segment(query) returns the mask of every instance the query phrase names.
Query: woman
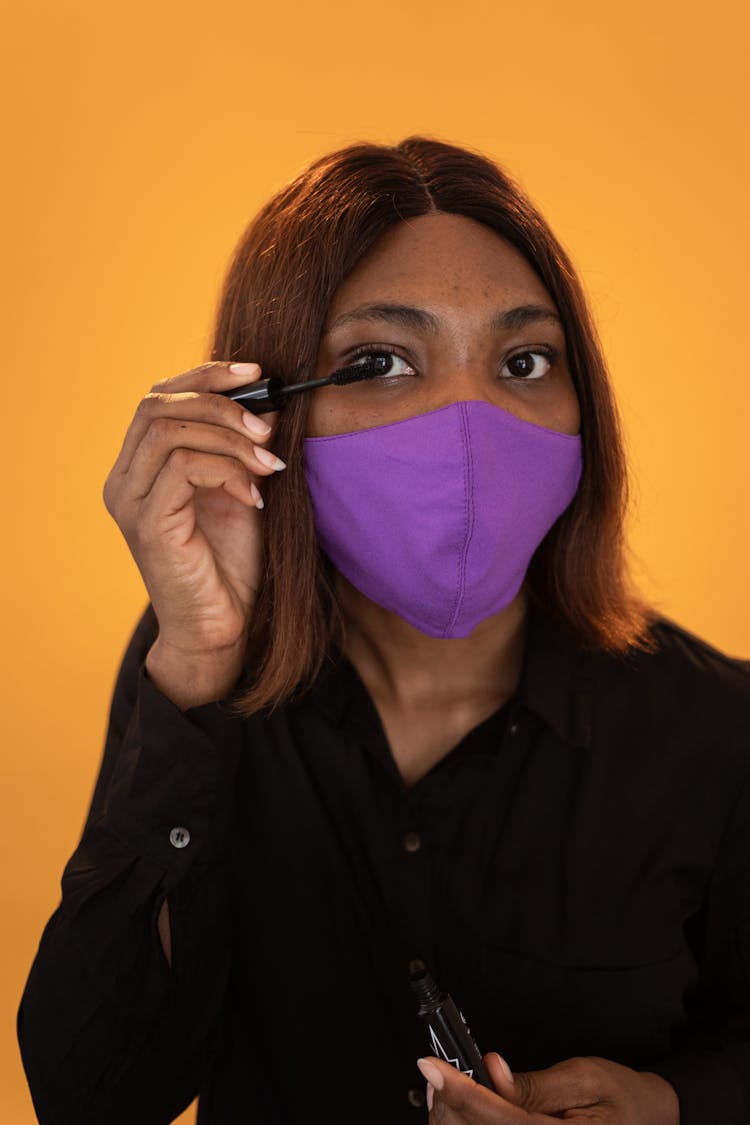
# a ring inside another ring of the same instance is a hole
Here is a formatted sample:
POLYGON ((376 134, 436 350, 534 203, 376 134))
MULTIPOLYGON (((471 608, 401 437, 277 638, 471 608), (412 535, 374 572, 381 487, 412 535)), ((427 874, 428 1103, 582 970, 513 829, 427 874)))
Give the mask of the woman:
POLYGON ((564 251, 512 179, 478 154, 413 137, 396 146, 355 145, 317 161, 266 205, 239 243, 220 301, 211 362, 156 385, 140 404, 105 488, 105 503, 125 534, 151 598, 119 672, 102 768, 81 842, 64 873, 62 902, 45 930, 19 1012, 19 1035, 29 1083, 41 1123, 169 1123, 199 1093, 199 1125, 419 1121, 536 1125, 559 1118, 625 1125, 738 1125, 750 1121, 750 816, 747 669, 649 611, 629 586, 622 539, 625 477, 619 432, 603 359, 580 285, 564 251), (487 1056, 493 1092, 434 1057, 415 1065, 426 1049, 408 973, 420 959, 461 1006, 487 1056), (388 356, 385 374, 299 395, 264 421, 221 393, 268 374, 300 383, 376 354, 388 356))

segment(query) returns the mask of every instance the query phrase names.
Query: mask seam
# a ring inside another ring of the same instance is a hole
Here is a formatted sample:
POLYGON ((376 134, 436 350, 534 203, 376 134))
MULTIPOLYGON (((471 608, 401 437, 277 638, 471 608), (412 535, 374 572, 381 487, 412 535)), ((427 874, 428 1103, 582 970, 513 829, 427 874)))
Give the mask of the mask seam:
POLYGON ((443 634, 450 636, 457 620, 465 596, 466 582, 466 562, 474 527, 473 490, 474 469, 469 429, 468 412, 462 403, 460 412, 461 424, 461 435, 464 447, 464 488, 465 492, 464 515, 464 541, 459 560, 456 598, 447 629, 443 634))

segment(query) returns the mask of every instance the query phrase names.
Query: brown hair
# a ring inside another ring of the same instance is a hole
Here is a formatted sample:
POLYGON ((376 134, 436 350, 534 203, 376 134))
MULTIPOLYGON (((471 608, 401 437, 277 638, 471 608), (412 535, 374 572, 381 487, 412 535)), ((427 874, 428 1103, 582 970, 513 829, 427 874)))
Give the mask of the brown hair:
MULTIPOLYGON (((435 211, 467 216, 495 230, 522 253, 554 299, 566 333, 569 365, 580 404, 584 467, 578 494, 535 553, 525 583, 530 597, 542 610, 568 622, 585 647, 621 653, 633 646, 649 647, 650 612, 631 586, 626 563, 623 528, 627 499, 627 476, 619 423, 601 347, 582 287, 567 255, 539 213, 508 174, 479 154, 429 138, 411 137, 396 145, 355 144, 318 159, 270 200, 249 225, 236 248, 218 302, 211 359, 256 361, 286 381, 305 381, 314 372, 324 319, 337 287, 380 236, 400 221, 435 211)), ((267 480, 264 525, 265 566, 248 637, 248 664, 253 678, 236 705, 245 716, 280 704, 312 684, 333 644, 342 644, 343 624, 334 593, 332 566, 317 545, 303 466, 303 447, 309 398, 299 395, 281 414, 273 448, 289 464, 285 473, 267 480)))

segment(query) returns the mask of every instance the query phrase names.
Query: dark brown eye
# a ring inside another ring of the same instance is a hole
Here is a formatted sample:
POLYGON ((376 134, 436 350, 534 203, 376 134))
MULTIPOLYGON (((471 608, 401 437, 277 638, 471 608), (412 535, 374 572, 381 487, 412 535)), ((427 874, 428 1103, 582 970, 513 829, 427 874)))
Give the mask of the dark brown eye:
POLYGON ((397 353, 384 348, 364 347, 352 355, 348 366, 357 366, 362 363, 372 367, 378 372, 375 378, 385 382, 405 375, 414 374, 414 370, 408 362, 397 353))
POLYGON ((529 380, 540 378, 547 373, 551 366, 551 358, 542 352, 530 352, 519 353, 509 359, 503 368, 503 372, 508 371, 507 377, 529 380))
POLYGON ((389 354, 382 353, 373 354, 371 362, 374 369, 378 371, 379 374, 385 374, 392 368, 392 360, 389 354))

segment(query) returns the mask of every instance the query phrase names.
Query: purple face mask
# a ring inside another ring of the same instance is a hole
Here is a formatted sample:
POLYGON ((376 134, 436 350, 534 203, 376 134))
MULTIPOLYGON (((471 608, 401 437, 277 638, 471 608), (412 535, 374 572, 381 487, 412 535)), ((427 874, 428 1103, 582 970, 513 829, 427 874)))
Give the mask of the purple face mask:
POLYGON ((319 543, 339 571, 368 598, 434 638, 467 637, 480 622, 507 606, 519 591, 534 551, 576 494, 582 467, 581 439, 537 426, 485 401, 463 401, 392 424, 335 436, 304 439, 305 470, 319 543))

